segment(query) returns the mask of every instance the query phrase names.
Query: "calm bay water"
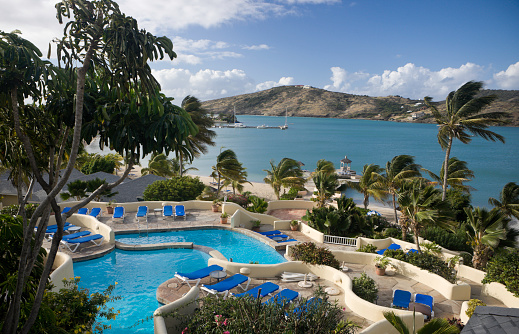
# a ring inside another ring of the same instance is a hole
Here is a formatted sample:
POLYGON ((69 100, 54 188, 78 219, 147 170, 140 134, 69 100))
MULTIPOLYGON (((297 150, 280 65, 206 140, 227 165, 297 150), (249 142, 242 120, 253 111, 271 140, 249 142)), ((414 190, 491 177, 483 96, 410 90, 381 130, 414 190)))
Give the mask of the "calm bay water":
MULTIPOLYGON (((346 156, 352 161, 351 168, 359 173, 365 164, 373 163, 383 166, 396 155, 407 154, 415 156, 416 162, 438 174, 445 155, 437 141, 437 126, 433 124, 420 124, 359 120, 288 117, 289 128, 284 131, 279 129, 233 128, 217 128, 216 146, 210 148, 208 153, 195 160, 192 165, 200 170, 192 173, 199 175, 209 175, 221 148, 234 150, 247 171, 249 180, 261 182, 267 174, 262 170, 271 168, 269 162, 272 158, 276 164, 285 156, 303 162, 305 169, 313 170, 319 158, 333 161, 337 169, 340 165, 340 160, 346 156)), ((476 178, 468 184, 477 189, 472 194, 473 206, 488 206, 488 197, 498 197, 501 189, 508 182, 519 182, 519 128, 505 127, 495 127, 491 129, 506 138, 506 144, 475 138, 467 146, 456 141, 450 155, 468 162, 468 167, 474 171, 476 178)), ((239 121, 250 127, 264 124, 268 126, 279 126, 285 123, 284 117, 255 116, 238 116, 239 121)), ((147 159, 143 159, 142 165, 147 167, 147 159)), ((96 150, 90 146, 89 151, 96 150)))

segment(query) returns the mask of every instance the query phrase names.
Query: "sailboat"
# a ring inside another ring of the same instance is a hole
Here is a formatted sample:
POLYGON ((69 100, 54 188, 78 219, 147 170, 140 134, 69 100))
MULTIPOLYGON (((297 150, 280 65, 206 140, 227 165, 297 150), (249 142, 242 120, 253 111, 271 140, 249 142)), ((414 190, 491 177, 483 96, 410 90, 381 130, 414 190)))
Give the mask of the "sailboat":
POLYGON ((283 126, 280 126, 281 131, 282 130, 286 130, 288 128, 287 119, 287 114, 288 112, 286 107, 285 123, 283 126))
POLYGON ((236 120, 237 120, 236 117, 236 112, 235 107, 234 105, 234 110, 233 114, 234 120, 234 127, 237 128, 241 127, 245 127, 246 126, 242 123, 237 123, 236 120))

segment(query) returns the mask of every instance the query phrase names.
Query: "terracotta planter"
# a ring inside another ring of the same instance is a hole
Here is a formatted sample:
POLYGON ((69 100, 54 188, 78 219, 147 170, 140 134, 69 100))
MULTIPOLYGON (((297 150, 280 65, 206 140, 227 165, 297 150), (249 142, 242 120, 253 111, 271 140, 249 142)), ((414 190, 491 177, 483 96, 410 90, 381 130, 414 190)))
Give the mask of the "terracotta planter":
POLYGON ((257 232, 259 232, 260 231, 260 227, 252 227, 252 231, 257 232))
POLYGON ((108 207, 107 208, 107 213, 109 214, 113 214, 114 210, 114 208, 110 206, 108 207))
POLYGON ((220 218, 220 223, 222 224, 226 224, 228 220, 228 218, 220 218))
POLYGON ((212 205, 212 212, 219 212, 219 206, 217 205, 212 205))
POLYGON ((293 231, 297 231, 299 226, 297 225, 290 225, 291 230, 293 231))
POLYGON ((385 268, 376 267, 376 274, 380 276, 384 276, 385 274, 385 268))

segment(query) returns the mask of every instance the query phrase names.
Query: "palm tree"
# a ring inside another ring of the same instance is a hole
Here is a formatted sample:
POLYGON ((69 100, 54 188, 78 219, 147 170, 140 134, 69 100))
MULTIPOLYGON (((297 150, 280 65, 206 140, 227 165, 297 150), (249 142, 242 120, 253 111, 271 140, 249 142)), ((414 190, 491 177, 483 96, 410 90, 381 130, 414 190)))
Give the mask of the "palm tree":
POLYGON ((382 201, 386 195, 385 191, 378 182, 378 176, 382 169, 381 167, 375 164, 364 164, 362 175, 358 182, 348 181, 348 186, 357 191, 363 194, 364 198, 363 203, 365 209, 367 209, 369 202, 369 197, 372 196, 376 200, 382 201))
POLYGON ((474 268, 479 269, 485 268, 488 260, 491 254, 492 250, 497 248, 501 241, 506 239, 507 233, 505 226, 509 223, 509 218, 498 209, 495 208, 489 211, 487 209, 478 207, 473 209, 465 208, 467 219, 466 231, 473 249, 473 257, 472 261, 474 268))
POLYGON ((420 230, 429 225, 434 225, 446 228, 450 226, 450 214, 448 202, 441 200, 441 192, 432 185, 427 185, 421 180, 417 180, 405 185, 398 197, 398 201, 402 215, 402 219, 405 220, 413 231, 415 241, 418 251, 421 251, 419 240, 420 230))
MULTIPOLYGON (((432 319, 420 329, 417 332, 414 327, 412 333, 421 334, 456 334, 460 332, 460 329, 454 325, 449 324, 448 320, 441 318, 432 319)), ((404 321, 393 312, 384 312, 384 316, 389 323, 401 334, 407 334, 411 333, 404 321)))
POLYGON ((488 203, 498 209, 508 217, 510 218, 513 216, 519 220, 519 186, 514 182, 508 182, 503 188, 500 194, 499 200, 493 198, 489 198, 488 203))
POLYGON ((396 223, 399 223, 397 214, 396 203, 396 197, 400 189, 404 183, 412 179, 420 176, 420 165, 414 163, 414 157, 409 155, 397 155, 392 160, 387 162, 383 174, 376 173, 377 179, 377 184, 382 188, 390 195, 392 196, 392 201, 394 212, 394 218, 396 223))
POLYGON ((317 161, 317 166, 315 170, 315 173, 322 171, 328 174, 335 174, 336 171, 334 166, 333 162, 325 160, 326 159, 321 159, 317 161))
MULTIPOLYGON (((467 193, 474 189, 471 187, 463 184, 463 182, 467 182, 474 178, 474 172, 467 167, 467 162, 460 160, 455 157, 450 158, 448 163, 447 180, 447 185, 453 188, 461 191, 467 193)), ((442 178, 431 171, 426 169, 422 169, 427 172, 434 181, 438 184, 442 184, 442 178)), ((440 171, 440 175, 445 175, 444 170, 443 164, 440 171)))
POLYGON ((459 140, 466 145, 472 140, 472 136, 479 136, 487 140, 506 142, 504 137, 492 131, 485 129, 491 125, 499 125, 506 122, 502 119, 508 116, 503 112, 480 113, 484 108, 492 103, 497 97, 494 95, 475 97, 480 91, 483 85, 482 82, 469 81, 462 86, 457 91, 453 91, 446 97, 446 110, 441 112, 431 103, 432 98, 428 96, 423 98, 425 103, 431 109, 436 122, 439 124, 438 141, 442 149, 446 151, 444 162, 444 167, 442 200, 445 200, 447 187, 447 175, 449 158, 454 138, 459 140))
POLYGON ((217 193, 217 197, 222 189, 222 185, 221 183, 222 179, 231 181, 240 181, 241 183, 246 182, 247 172, 246 174, 245 169, 242 165, 238 160, 235 152, 230 149, 226 149, 228 150, 221 151, 217 158, 216 165, 212 166, 213 171, 212 176, 217 179, 218 184, 217 193))
POLYGON ((339 186, 337 174, 333 173, 329 173, 324 170, 320 170, 314 173, 312 178, 317 190, 317 197, 318 207, 320 208, 325 206, 327 200, 331 198, 338 187, 339 186))
POLYGON ((148 167, 141 170, 141 175, 146 175, 151 174, 164 177, 169 177, 174 176, 173 165, 172 160, 167 158, 167 156, 163 153, 158 154, 152 154, 150 161, 148 163, 148 167))
POLYGON ((306 180, 302 177, 303 173, 298 162, 293 159, 287 158, 283 158, 277 166, 272 159, 270 162, 271 170, 263 170, 267 173, 267 177, 264 178, 264 182, 272 186, 278 200, 279 200, 281 188, 284 187, 303 186, 306 180))
POLYGON ((87 187, 88 183, 85 181, 80 180, 76 180, 72 182, 69 182, 67 185, 68 192, 61 193, 60 196, 65 201, 73 197, 78 201, 87 196, 86 191, 87 193, 87 187))

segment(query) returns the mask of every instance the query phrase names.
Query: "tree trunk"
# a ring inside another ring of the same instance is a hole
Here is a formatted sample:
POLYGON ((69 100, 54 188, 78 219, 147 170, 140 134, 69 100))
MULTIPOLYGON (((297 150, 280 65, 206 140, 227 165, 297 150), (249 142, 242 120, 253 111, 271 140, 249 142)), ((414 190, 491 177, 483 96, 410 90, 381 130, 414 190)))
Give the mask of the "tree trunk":
POLYGON ((366 195, 364 195, 364 200, 363 205, 364 203, 364 208, 367 209, 369 204, 369 195, 364 194, 366 195))
POLYGON ((448 145, 446 149, 446 153, 444 163, 443 165, 444 169, 443 177, 443 181, 442 188, 443 186, 442 195, 442 200, 446 199, 447 184, 448 172, 448 163, 452 146, 453 140, 453 135, 450 135, 449 138, 448 145))
POLYGON ((418 228, 415 224, 412 224, 413 227, 412 228, 414 235, 415 243, 417 247, 417 250, 421 253, 420 245, 419 241, 419 237, 418 228))
POLYGON ((399 223, 398 218, 396 206, 396 195, 393 191, 392 196, 392 201, 394 213, 394 216, 396 224, 398 224, 399 223))

